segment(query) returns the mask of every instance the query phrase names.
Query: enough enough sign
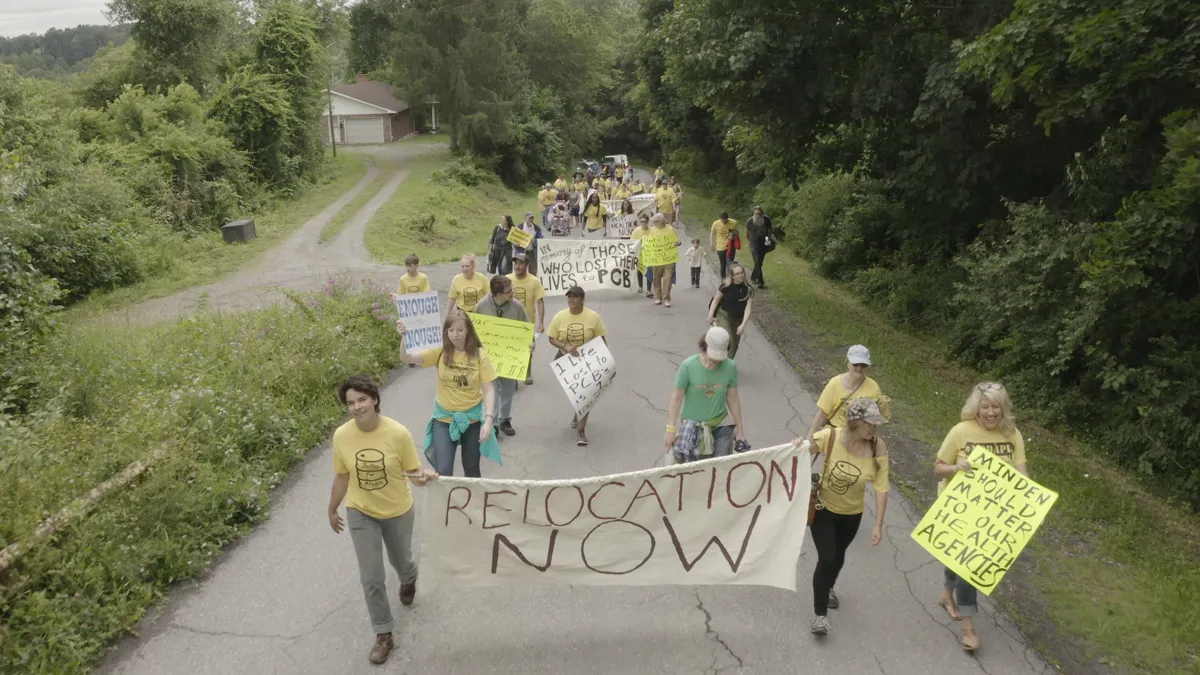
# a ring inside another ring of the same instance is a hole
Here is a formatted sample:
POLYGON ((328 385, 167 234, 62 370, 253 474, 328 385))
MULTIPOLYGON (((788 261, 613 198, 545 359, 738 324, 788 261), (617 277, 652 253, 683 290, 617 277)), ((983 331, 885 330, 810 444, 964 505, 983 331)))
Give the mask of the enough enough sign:
POLYGON ((481 341, 499 377, 524 381, 527 376, 531 349, 534 340, 534 327, 532 323, 477 314, 469 313, 470 318, 481 341))
POLYGON ((598 399, 601 393, 609 386, 616 373, 615 361, 603 338, 597 337, 577 348, 579 358, 566 354, 552 361, 550 366, 577 414, 581 416, 587 414, 598 399))
POLYGON ((421 510, 420 563, 422 590, 529 583, 603 585, 671 585, 726 584, 766 585, 795 591, 797 562, 804 538, 809 490, 807 451, 790 444, 676 466, 579 480, 521 481, 442 477, 423 488, 425 502, 421 510))
POLYGON ((394 297, 399 317, 403 323, 406 331, 403 337, 406 351, 415 353, 432 348, 442 346, 442 323, 437 291, 418 294, 398 295, 394 297))
POLYGON ((1036 531, 1059 496, 1027 477, 983 447, 976 446, 968 457, 973 471, 957 473, 914 530, 911 537, 936 558, 983 593, 990 595, 1036 531))
POLYGON ((586 291, 609 289, 632 290, 638 255, 641 248, 641 240, 612 241, 601 240, 591 241, 572 240, 560 241, 543 239, 539 244, 538 265, 539 277, 548 296, 565 295, 567 290, 573 286, 579 286, 586 291))

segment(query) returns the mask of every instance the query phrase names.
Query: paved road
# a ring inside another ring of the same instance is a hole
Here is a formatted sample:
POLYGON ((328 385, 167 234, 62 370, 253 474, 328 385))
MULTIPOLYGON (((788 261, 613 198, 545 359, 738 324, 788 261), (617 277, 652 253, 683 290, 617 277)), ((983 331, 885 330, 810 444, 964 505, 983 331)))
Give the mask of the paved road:
MULTIPOLYGON (((975 658, 964 654, 937 603, 942 571, 908 536, 918 515, 897 492, 892 494, 884 543, 872 549, 867 524, 851 548, 838 588, 843 607, 831 613, 832 632, 820 643, 808 633, 814 551, 808 542, 797 569, 799 593, 752 587, 512 587, 420 594, 412 608, 401 607, 395 597, 398 582, 389 570, 397 631, 397 648, 386 666, 372 667, 365 658, 372 641, 349 537, 330 532, 325 515, 331 472, 330 448, 319 446, 274 497, 271 519, 229 550, 205 579, 175 592, 161 613, 144 621, 141 637, 124 640, 99 668, 99 673, 129 675, 193 674, 490 673, 844 673, 1025 675, 1051 671, 1022 641, 1014 627, 985 601, 978 624, 985 645, 975 658)), ((484 463, 487 476, 548 479, 604 474, 648 467, 661 461, 664 417, 677 363, 695 351, 714 281, 707 270, 703 289, 678 288, 671 310, 655 306, 643 296, 596 292, 587 301, 606 320, 621 384, 598 403, 589 424, 590 447, 576 448, 567 400, 549 373, 550 350, 543 345, 536 356, 536 384, 519 388, 514 408, 515 437, 504 441, 505 466, 484 463)), ((750 332, 738 357, 749 440, 758 448, 778 444, 804 431, 813 417, 814 397, 758 332, 750 332)), ((432 407, 434 372, 402 368, 383 393, 382 410, 420 435, 432 407)), ((445 289, 453 267, 431 269, 431 280, 445 289)), ((565 306, 564 298, 549 300, 548 314, 565 306)))

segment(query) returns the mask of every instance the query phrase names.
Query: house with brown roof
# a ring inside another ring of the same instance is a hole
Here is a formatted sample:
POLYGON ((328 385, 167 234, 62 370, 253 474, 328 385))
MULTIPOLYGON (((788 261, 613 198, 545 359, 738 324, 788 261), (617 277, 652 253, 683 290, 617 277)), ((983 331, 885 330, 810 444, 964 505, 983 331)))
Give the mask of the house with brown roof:
POLYGON ((332 129, 333 137, 338 144, 367 144, 386 143, 406 137, 415 131, 408 103, 398 98, 392 85, 371 80, 365 75, 359 74, 354 83, 337 86, 326 92, 332 103, 332 128, 328 111, 322 118, 323 132, 328 143, 332 129))

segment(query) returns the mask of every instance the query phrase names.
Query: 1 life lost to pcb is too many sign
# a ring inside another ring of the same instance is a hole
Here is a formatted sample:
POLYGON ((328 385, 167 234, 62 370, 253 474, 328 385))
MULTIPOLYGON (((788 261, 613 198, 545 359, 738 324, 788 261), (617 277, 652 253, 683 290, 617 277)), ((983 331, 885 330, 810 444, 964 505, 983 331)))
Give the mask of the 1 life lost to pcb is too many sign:
POLYGON ((584 415, 588 413, 601 394, 609 386, 616 374, 616 366, 615 361, 603 338, 597 337, 577 348, 579 357, 565 354, 551 362, 551 368, 577 414, 584 415))

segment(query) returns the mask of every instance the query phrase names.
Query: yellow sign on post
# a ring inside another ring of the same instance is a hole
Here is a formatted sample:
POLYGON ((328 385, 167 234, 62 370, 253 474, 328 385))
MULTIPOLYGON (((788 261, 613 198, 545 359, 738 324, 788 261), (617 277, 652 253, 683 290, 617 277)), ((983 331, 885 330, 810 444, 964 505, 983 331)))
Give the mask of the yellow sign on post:
POLYGON ((517 246, 523 248, 527 248, 532 243, 533 235, 517 227, 511 227, 506 240, 517 246))
POLYGON ((1024 476, 1011 465, 984 448, 977 445, 969 455, 972 471, 957 473, 915 528, 911 537, 938 560, 982 592, 990 595, 1034 534, 1058 498, 1058 494, 1024 476))
POLYGON ((654 267, 678 262, 679 254, 676 238, 667 236, 647 236, 642 239, 642 251, 641 264, 646 267, 654 267))
POLYGON ((531 348, 534 341, 534 327, 532 323, 471 313, 468 314, 483 345, 499 377, 518 380, 523 380, 527 377, 531 348))

